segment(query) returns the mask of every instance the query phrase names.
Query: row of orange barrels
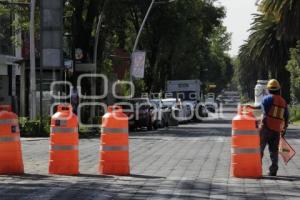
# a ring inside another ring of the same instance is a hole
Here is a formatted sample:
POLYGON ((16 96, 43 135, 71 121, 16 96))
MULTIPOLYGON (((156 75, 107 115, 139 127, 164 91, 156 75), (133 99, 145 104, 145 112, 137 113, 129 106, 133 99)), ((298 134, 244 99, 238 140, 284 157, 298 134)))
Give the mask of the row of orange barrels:
MULTIPOLYGON (((79 152, 78 121, 77 116, 73 114, 71 105, 59 105, 56 113, 52 116, 51 121, 49 172, 50 174, 75 175, 79 173, 79 152)), ((110 106, 107 113, 103 116, 100 145, 99 166, 99 173, 103 174, 118 175, 130 175, 129 161, 128 120, 127 116, 122 112, 122 108, 117 106, 110 106)), ((257 127, 256 126, 256 120, 252 112, 241 107, 232 122, 231 166, 231 175, 235 177, 241 177, 258 178, 262 176, 262 168, 260 150, 260 141, 257 127)), ((11 106, 0 106, 0 174, 24 174, 21 147, 17 115, 11 112, 11 106)))
MULTIPOLYGON (((57 112, 51 117, 51 131, 50 138, 49 161, 49 174, 70 175, 75 175, 79 174, 79 149, 78 120, 76 115, 72 111, 72 106, 68 104, 58 105, 57 112)), ((102 123, 99 157, 99 174, 116 175, 130 175, 129 158, 128 123, 128 119, 120 107, 109 107, 107 113, 103 116, 102 123)), ((11 111, 11 106, 7 105, 0 105, 0 175, 15 174, 24 174, 24 167, 23 163, 19 128, 17 115, 11 111)))

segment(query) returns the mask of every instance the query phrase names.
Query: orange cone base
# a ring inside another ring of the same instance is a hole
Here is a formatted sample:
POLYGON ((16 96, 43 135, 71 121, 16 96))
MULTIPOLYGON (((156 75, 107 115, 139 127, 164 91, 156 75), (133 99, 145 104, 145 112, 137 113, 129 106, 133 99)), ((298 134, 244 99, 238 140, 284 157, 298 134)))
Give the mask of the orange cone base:
POLYGON ((232 171, 231 174, 232 177, 241 178, 259 179, 262 178, 262 175, 256 175, 260 172, 258 171, 254 171, 253 173, 249 173, 245 174, 246 173, 240 173, 232 171))
POLYGON ((231 169, 231 176, 239 178, 261 178, 262 176, 262 168, 260 156, 255 159, 254 155, 253 158, 249 160, 251 160, 251 162, 247 161, 242 157, 240 156, 236 156, 238 157, 232 158, 231 169))
POLYGON ((78 175, 79 173, 79 167, 78 163, 73 163, 69 161, 63 162, 56 162, 50 161, 49 166, 49 174, 66 175, 78 175))
POLYGON ((22 157, 20 152, 18 153, 14 153, 14 155, 10 154, 0 155, 0 174, 3 175, 10 175, 15 174, 17 175, 24 174, 24 167, 22 157))
POLYGON ((100 163, 99 172, 100 174, 107 175, 114 175, 125 176, 130 175, 130 168, 128 164, 112 163, 106 163, 101 161, 100 163))
POLYGON ((16 163, 10 163, 6 164, 2 163, 0 167, 0 175, 20 175, 24 174, 24 168, 22 164, 22 167, 19 163, 15 162, 16 163))

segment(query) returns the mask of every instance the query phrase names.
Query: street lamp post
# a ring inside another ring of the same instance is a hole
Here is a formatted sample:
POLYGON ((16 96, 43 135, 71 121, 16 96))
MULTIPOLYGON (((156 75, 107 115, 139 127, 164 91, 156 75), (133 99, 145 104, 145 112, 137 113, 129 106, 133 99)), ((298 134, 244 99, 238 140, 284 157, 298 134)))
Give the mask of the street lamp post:
POLYGON ((155 0, 152 0, 150 5, 145 16, 141 25, 135 41, 132 52, 134 53, 136 51, 137 47, 140 37, 141 34, 146 21, 150 13, 151 9, 152 9, 155 2, 155 0))
MULTIPOLYGON (((152 0, 150 5, 148 9, 141 25, 136 38, 133 48, 132 53, 134 53, 136 51, 139 40, 143 29, 145 24, 152 9, 155 3, 159 4, 160 3, 170 3, 175 1, 177 0, 169 0, 165 2, 159 1, 161 2, 156 2, 156 0, 152 0)), ((133 78, 131 73, 132 73, 131 71, 130 74, 130 79, 132 82, 133 78)))
MULTIPOLYGON (((98 17, 98 20, 96 28, 95 42, 94 47, 94 54, 93 61, 95 68, 93 73, 96 74, 97 72, 97 62, 98 48, 100 33, 103 20, 104 16, 105 6, 107 5, 107 1, 105 0, 103 4, 103 8, 98 17)), ((91 82, 91 87, 92 95, 95 96, 96 94, 96 79, 92 79, 91 82)), ((96 115, 96 111, 94 105, 93 107, 92 105, 91 110, 92 117, 95 117, 96 115)), ((92 101, 95 102, 95 100, 92 101)))
POLYGON ((31 0, 30 7, 30 30, 30 119, 35 119, 36 117, 36 72, 35 53, 35 43, 34 28, 35 22, 34 18, 35 14, 35 10, 36 0, 31 0))

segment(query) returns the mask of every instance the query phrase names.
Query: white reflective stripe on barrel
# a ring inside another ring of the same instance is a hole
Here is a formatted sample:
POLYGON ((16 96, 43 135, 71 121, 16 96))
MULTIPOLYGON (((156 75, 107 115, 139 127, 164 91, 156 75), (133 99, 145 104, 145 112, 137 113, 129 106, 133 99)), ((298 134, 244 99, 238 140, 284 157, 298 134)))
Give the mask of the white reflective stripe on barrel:
POLYGON ((260 148, 231 148, 231 153, 236 154, 250 153, 248 154, 252 153, 260 153, 260 148))
POLYGON ((256 130, 232 130, 232 135, 259 135, 259 132, 256 130))
POLYGON ((103 127, 102 126, 101 131, 103 134, 104 132, 107 133, 128 133, 128 128, 107 128, 103 127))
POLYGON ((70 128, 58 127, 55 127, 51 128, 51 133, 76 133, 78 132, 78 128, 70 128))
POLYGON ((51 147, 50 145, 50 150, 59 151, 63 151, 74 150, 78 150, 78 145, 52 145, 51 147))
POLYGON ((100 151, 128 151, 129 147, 128 149, 128 146, 101 146, 100 149, 100 151))
POLYGON ((13 142, 21 140, 20 139, 20 137, 18 136, 1 136, 0 138, 0 142, 13 142))
POLYGON ((18 124, 18 120, 16 119, 1 119, 0 121, 0 125, 7 124, 12 124, 17 125, 18 124))

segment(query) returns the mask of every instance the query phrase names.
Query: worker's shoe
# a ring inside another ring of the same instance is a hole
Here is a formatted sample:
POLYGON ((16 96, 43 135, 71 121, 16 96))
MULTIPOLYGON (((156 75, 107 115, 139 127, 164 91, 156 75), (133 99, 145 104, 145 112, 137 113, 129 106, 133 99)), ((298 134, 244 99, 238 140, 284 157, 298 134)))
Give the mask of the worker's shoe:
POLYGON ((268 172, 268 176, 277 176, 277 172, 268 172))
MULTIPOLYGON (((271 176, 276 176, 277 174, 278 169, 278 165, 276 164, 272 164, 269 168, 269 170, 268 175, 271 176)), ((278 158, 272 158, 277 160, 279 158, 277 157, 278 158)))

